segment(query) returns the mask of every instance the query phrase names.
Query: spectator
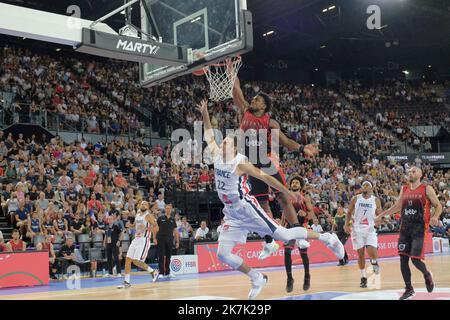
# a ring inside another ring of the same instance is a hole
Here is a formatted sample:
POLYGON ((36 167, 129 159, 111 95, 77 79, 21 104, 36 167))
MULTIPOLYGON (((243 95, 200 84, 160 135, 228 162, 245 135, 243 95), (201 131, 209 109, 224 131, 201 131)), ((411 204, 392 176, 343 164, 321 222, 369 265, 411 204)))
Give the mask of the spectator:
POLYGON ((109 275, 113 275, 113 268, 115 267, 118 278, 121 276, 121 266, 119 262, 119 252, 120 244, 121 230, 120 226, 116 222, 116 218, 114 215, 110 215, 107 220, 108 224, 106 230, 104 241, 104 245, 106 249, 106 254, 108 266, 108 272, 107 276, 109 275))
POLYGON ((159 193, 156 202, 157 206, 160 211, 160 213, 159 215, 163 214, 164 211, 166 207, 166 204, 164 200, 164 195, 161 193, 159 193))
POLYGON ((66 218, 64 216, 62 208, 61 210, 59 210, 57 214, 57 218, 53 221, 54 225, 54 229, 57 235, 62 236, 60 237, 65 237, 69 232, 68 222, 66 218))
POLYGON ((66 275, 68 266, 73 265, 75 262, 75 248, 74 241, 71 237, 67 237, 67 238, 64 245, 63 245, 59 251, 58 256, 59 265, 60 269, 59 273, 65 275, 64 278, 68 278, 67 277, 66 275))
POLYGON ((319 221, 316 217, 313 221, 313 225, 311 227, 313 231, 319 233, 323 233, 323 231, 322 227, 319 223, 319 221))
POLYGON ((56 256, 52 242, 53 236, 49 235, 47 235, 44 242, 39 242, 37 245, 37 250, 43 250, 48 251, 49 255, 49 263, 50 275, 51 279, 55 280, 57 279, 56 275, 57 271, 55 261, 56 263, 56 256))
POLYGON ((187 220, 187 216, 183 216, 181 220, 181 224, 179 228, 178 228, 180 235, 181 238, 184 239, 189 239, 191 234, 193 233, 193 229, 192 227, 187 220))
POLYGON ((195 239, 196 240, 205 240, 209 239, 208 235, 209 231, 209 229, 205 220, 202 220, 200 226, 201 227, 196 230, 195 239))
POLYGON ((28 212, 25 208, 24 205, 24 201, 20 201, 19 203, 19 207, 16 211, 15 216, 15 226, 20 230, 21 234, 26 234, 27 232, 28 216, 28 212))
POLYGON ((70 224, 70 231, 75 235, 83 234, 84 232, 84 227, 83 223, 80 218, 80 214, 76 213, 74 218, 70 224))
POLYGON ((15 229, 12 232, 12 239, 8 242, 6 246, 6 250, 7 252, 11 252, 26 251, 26 243, 22 240, 20 238, 20 234, 19 230, 15 229))
POLYGON ((4 242, 3 234, 2 234, 0 230, 0 252, 4 252, 7 251, 7 246, 4 242))
POLYGON ((34 237, 39 236, 44 234, 43 230, 42 229, 42 225, 40 220, 36 211, 33 211, 31 215, 28 215, 27 230, 27 239, 28 237, 32 243, 34 239, 34 237))
POLYGON ((220 234, 223 230, 225 222, 223 218, 222 218, 220 222, 220 224, 217 228, 216 230, 218 238, 220 235, 220 234))

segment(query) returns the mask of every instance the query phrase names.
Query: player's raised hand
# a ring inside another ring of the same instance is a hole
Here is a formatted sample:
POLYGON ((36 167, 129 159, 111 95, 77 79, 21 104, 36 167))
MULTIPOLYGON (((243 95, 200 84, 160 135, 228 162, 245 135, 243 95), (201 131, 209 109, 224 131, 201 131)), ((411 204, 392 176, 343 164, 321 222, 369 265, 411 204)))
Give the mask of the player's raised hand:
POLYGON ((208 112, 208 101, 207 99, 203 99, 200 103, 201 104, 197 104, 197 110, 201 113, 203 114, 208 112))
POLYGON ((305 145, 304 150, 304 154, 309 156, 312 157, 316 155, 321 151, 318 144, 307 144, 309 145, 305 145))

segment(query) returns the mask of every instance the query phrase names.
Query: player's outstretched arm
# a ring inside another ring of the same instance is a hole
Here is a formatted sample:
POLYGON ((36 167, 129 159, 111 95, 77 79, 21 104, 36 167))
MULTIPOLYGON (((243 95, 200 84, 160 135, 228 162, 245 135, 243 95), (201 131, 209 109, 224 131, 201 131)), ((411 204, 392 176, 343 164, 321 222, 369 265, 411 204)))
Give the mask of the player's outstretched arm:
POLYGON ((285 194, 291 200, 295 200, 297 197, 296 193, 292 192, 288 189, 281 183, 277 180, 271 176, 265 173, 261 169, 257 168, 252 164, 248 162, 245 162, 238 165, 236 171, 236 175, 242 175, 246 174, 258 179, 264 182, 273 188, 285 194))
POLYGON ((287 137, 281 130, 281 128, 279 124, 276 120, 272 119, 270 119, 270 123, 269 124, 270 128, 272 131, 272 133, 278 132, 279 141, 282 146, 286 147, 290 151, 299 151, 309 156, 313 156, 317 155, 320 151, 317 144, 309 144, 305 146, 303 146, 295 141, 287 137))
POLYGON ((396 213, 400 211, 401 209, 401 204, 403 193, 403 189, 402 189, 397 200, 394 205, 390 208, 380 213, 375 220, 376 224, 377 223, 381 222, 382 217, 386 216, 387 215, 391 215, 396 213))
POLYGON ((213 156, 216 156, 219 149, 215 140, 215 138, 214 134, 210 120, 208 108, 207 106, 208 102, 205 98, 201 103, 197 105, 197 109, 202 115, 203 121, 204 123, 205 139, 210 150, 213 156))
POLYGON ((152 233, 155 234, 159 231, 159 227, 153 214, 151 213, 146 216, 146 221, 150 223, 152 229, 152 233))
POLYGON ((248 108, 250 104, 246 101, 241 88, 240 85, 240 81, 238 77, 236 77, 236 79, 234 83, 233 92, 233 101, 236 106, 240 109, 240 114, 243 115, 248 108))
POLYGON ((431 204, 434 208, 434 213, 430 221, 431 226, 438 226, 439 219, 441 215, 443 210, 442 205, 439 200, 432 186, 428 185, 427 184, 426 190, 426 194, 431 203, 431 204))

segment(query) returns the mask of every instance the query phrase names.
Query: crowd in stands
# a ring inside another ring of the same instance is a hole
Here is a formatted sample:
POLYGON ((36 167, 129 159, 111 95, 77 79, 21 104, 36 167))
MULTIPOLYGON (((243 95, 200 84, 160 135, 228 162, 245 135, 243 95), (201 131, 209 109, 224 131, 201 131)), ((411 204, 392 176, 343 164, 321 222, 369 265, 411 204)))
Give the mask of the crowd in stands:
MULTIPOLYGON (((83 140, 66 143, 61 138, 31 137, 5 135, 0 130, 0 187, 2 212, 15 230, 12 242, 5 244, 0 233, 0 250, 25 249, 24 240, 29 247, 52 247, 50 243, 57 238, 63 241, 54 258, 72 259, 74 244, 71 239, 79 243, 79 235, 86 235, 93 239, 98 235, 103 239, 112 216, 130 238, 134 231, 128 227, 134 219, 137 204, 143 199, 150 200, 154 214, 163 214, 166 205, 165 193, 176 191, 215 191, 212 167, 204 164, 199 166, 184 164, 176 165, 171 158, 172 145, 147 146, 140 137, 130 141, 118 138, 111 142, 91 143, 83 140), (45 236, 41 242, 34 241, 37 236, 45 236)), ((385 85, 368 91, 354 84, 336 89, 326 89, 308 85, 292 85, 262 82, 244 84, 243 93, 249 97, 262 90, 272 97, 272 117, 278 120, 288 135, 303 144, 318 143, 325 152, 315 158, 307 158, 284 151, 280 162, 288 178, 296 173, 307 179, 307 190, 314 202, 317 219, 310 222, 312 228, 326 232, 332 229, 333 217, 338 210, 346 210, 350 200, 359 190, 364 179, 369 179, 375 185, 375 194, 380 197, 384 208, 390 207, 398 195, 408 166, 382 159, 381 152, 396 152, 395 137, 379 127, 385 127, 397 130, 398 114, 385 118, 384 107, 399 103, 425 105, 442 103, 432 89, 398 84, 394 86, 385 85), (362 164, 340 160, 331 154, 339 149, 356 151, 363 156, 362 164), (371 110, 382 115, 367 119, 364 114, 371 110)), ((55 113, 65 122, 79 127, 85 122, 88 132, 105 132, 122 133, 143 128, 134 109, 140 107, 148 108, 153 116, 153 125, 163 134, 178 128, 191 128, 201 117, 195 111, 195 104, 209 92, 202 78, 184 77, 143 91, 136 84, 137 67, 126 63, 93 62, 88 60, 34 54, 29 50, 5 45, 0 51, 0 91, 15 93, 14 108, 27 108, 37 119, 40 111, 55 113)), ((444 208, 442 224, 435 232, 449 236, 450 208, 450 173, 422 164, 425 182, 433 185, 444 208)), ((190 221, 181 211, 175 217, 180 237, 188 241, 215 240, 219 231, 211 221, 190 221)), ((235 129, 238 125, 236 107, 229 101, 210 105, 212 127, 219 129, 235 129)), ((380 232, 398 230, 399 214, 387 218, 379 227, 380 232)))
POLYGON ((61 129, 69 129, 93 133, 103 133, 107 130, 112 134, 126 133, 130 131, 139 132, 143 125, 131 110, 142 101, 143 91, 138 89, 135 77, 138 71, 136 65, 123 62, 109 62, 92 61, 81 58, 70 58, 63 55, 53 56, 38 54, 28 49, 5 45, 0 50, 0 92, 9 92, 15 94, 12 103, 4 109, 13 113, 30 115, 31 122, 43 124, 44 113, 49 115, 48 119, 59 124, 61 129))

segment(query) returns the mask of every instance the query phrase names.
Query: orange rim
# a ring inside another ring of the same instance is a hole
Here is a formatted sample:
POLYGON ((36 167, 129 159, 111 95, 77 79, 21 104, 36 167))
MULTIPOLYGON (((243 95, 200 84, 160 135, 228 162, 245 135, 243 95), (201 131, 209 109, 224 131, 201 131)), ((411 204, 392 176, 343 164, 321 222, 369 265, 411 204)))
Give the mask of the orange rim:
POLYGON ((237 61, 241 60, 241 56, 239 55, 236 56, 227 58, 222 62, 208 65, 200 69, 193 71, 192 74, 196 76, 201 76, 205 74, 210 66, 221 67, 223 67, 227 65, 228 62, 233 63, 236 61, 237 61), (237 59, 235 60, 231 60, 235 58, 237 59))

